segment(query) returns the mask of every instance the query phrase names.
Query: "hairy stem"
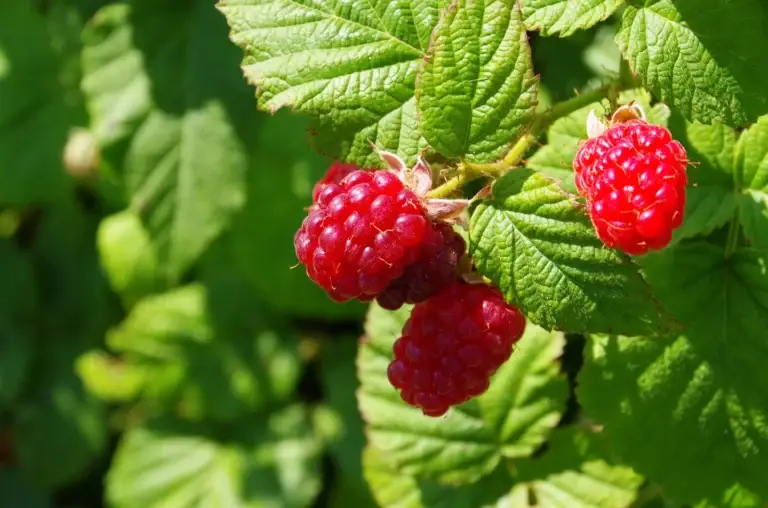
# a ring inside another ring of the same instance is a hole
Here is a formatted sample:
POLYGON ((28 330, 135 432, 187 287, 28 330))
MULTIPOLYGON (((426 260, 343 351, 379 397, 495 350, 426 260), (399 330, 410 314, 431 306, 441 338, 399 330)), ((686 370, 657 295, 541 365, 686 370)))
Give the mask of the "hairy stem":
POLYGON ((468 183, 483 176, 497 177, 502 175, 512 168, 518 166, 525 156, 537 141, 539 137, 554 121, 588 105, 605 98, 617 95, 622 88, 620 83, 610 83, 554 105, 547 110, 532 117, 528 131, 520 138, 500 161, 492 163, 473 163, 466 161, 460 162, 458 174, 430 192, 427 197, 438 198, 445 198, 451 196, 468 183))

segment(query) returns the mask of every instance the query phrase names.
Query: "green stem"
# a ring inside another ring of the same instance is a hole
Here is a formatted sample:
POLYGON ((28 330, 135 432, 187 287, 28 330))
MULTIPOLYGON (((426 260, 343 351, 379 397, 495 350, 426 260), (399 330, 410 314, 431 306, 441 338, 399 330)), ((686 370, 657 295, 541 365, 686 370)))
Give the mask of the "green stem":
POLYGON ((522 136, 499 162, 480 164, 462 161, 459 166, 458 174, 430 192, 427 197, 434 198, 444 198, 452 195, 468 183, 483 176, 500 176, 519 164, 537 141, 539 137, 553 122, 582 108, 605 98, 618 94, 621 88, 620 83, 612 83, 592 90, 560 103, 556 104, 546 111, 533 117, 528 132, 522 136))

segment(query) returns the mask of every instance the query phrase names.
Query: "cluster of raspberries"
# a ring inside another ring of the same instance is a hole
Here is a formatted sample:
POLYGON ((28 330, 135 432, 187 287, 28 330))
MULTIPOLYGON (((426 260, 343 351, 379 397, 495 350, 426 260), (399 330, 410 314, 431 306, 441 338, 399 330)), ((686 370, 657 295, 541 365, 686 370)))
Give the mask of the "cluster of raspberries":
POLYGON ((402 399, 430 416, 441 416, 450 408, 484 392, 497 369, 510 357, 514 345, 522 336, 526 322, 519 310, 507 304, 497 290, 487 285, 466 283, 459 276, 458 270, 466 249, 465 240, 446 222, 429 218, 423 199, 390 170, 361 170, 351 165, 335 163, 316 185, 313 194, 314 201, 295 238, 296 256, 306 268, 308 276, 338 302, 354 299, 365 301, 375 300, 384 308, 394 310, 405 304, 414 304, 411 315, 394 347, 394 358, 388 368, 389 381, 400 391, 402 399))
MULTIPOLYGON (((393 343, 393 357, 386 374, 405 402, 420 409, 426 415, 436 417, 486 391, 492 375, 510 358, 515 343, 521 339, 527 322, 519 309, 506 303, 499 291, 487 284, 466 282, 459 272, 467 245, 450 223, 429 212, 429 203, 421 186, 394 170, 362 170, 350 164, 334 163, 314 188, 312 205, 294 239, 296 254, 310 278, 336 302, 376 300, 381 307, 395 311, 406 303, 414 305, 400 337, 393 343)), ((587 209, 598 237, 608 246, 636 256, 667 245, 684 215, 687 158, 685 150, 664 128, 637 118, 612 125, 582 144, 573 163, 577 188, 586 201, 587 209)), ((432 187, 429 174, 427 188, 432 187)))

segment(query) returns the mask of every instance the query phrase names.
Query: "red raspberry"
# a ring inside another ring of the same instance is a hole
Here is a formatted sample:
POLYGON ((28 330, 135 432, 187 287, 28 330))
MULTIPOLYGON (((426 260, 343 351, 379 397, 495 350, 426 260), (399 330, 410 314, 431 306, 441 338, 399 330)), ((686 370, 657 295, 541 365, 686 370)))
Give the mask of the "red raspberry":
POLYGON ((413 304, 420 303, 449 285, 456 277, 459 263, 466 250, 466 244, 463 238, 454 231, 451 226, 445 223, 435 223, 427 232, 422 242, 418 260, 406 268, 403 275, 391 283, 383 293, 377 297, 377 301, 381 307, 392 310, 398 309, 405 303, 413 304))
POLYGON ((642 120, 631 120, 611 127, 599 136, 588 140, 581 146, 574 160, 575 179, 578 190, 586 198, 590 216, 598 236, 608 247, 620 249, 632 255, 644 254, 650 249, 661 249, 670 242, 673 230, 681 225, 685 206, 687 178, 686 174, 687 158, 685 149, 679 142, 672 139, 669 131, 661 126, 649 124, 642 120))
POLYGON ((422 303, 415 305, 399 339, 394 344, 394 359, 389 365, 387 373, 390 383, 400 391, 401 398, 410 405, 419 407, 426 416, 441 416, 452 406, 460 404, 487 391, 491 377, 510 356, 514 345, 522 337, 525 327, 525 319, 518 309, 507 304, 496 289, 482 284, 470 284, 457 280, 441 292, 422 303))
POLYGON ((338 161, 331 164, 331 165, 327 170, 325 175, 314 186, 312 195, 313 197, 313 203, 317 202, 320 193, 327 184, 337 184, 341 182, 341 180, 349 174, 358 169, 354 164, 344 163, 338 161))
POLYGON ((420 198, 406 187, 394 173, 387 171, 371 172, 358 170, 348 174, 339 184, 327 183, 317 197, 317 201, 293 239, 298 260, 306 266, 307 275, 326 291, 333 300, 341 302, 356 298, 363 301, 372 300, 386 289, 390 283, 403 275, 406 266, 417 260, 421 251, 421 245, 429 224, 420 198))

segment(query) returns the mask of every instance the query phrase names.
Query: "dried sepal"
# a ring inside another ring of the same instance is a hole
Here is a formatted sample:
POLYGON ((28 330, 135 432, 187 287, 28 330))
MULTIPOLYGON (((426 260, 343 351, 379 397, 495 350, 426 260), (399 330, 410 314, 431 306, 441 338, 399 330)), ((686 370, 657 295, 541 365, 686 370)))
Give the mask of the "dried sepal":
POLYGON ((588 115, 586 123, 586 128, 587 134, 590 139, 598 137, 604 133, 608 128, 608 126, 603 119, 602 119, 596 114, 594 110, 591 110, 588 115))
POLYGON ((470 203, 470 200, 464 199, 426 199, 425 204, 428 216, 433 220, 440 220, 448 222, 459 217, 466 210, 470 203))
POLYGON ((648 121, 643 107, 635 101, 631 101, 628 103, 618 108, 611 117, 610 126, 612 126, 634 120, 648 121))

